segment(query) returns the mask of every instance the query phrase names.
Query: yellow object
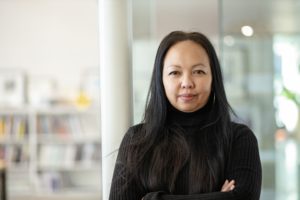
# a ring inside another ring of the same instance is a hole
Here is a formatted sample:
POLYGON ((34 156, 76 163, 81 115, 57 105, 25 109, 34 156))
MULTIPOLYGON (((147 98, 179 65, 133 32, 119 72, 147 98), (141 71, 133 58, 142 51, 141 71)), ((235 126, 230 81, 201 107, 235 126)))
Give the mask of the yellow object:
POLYGON ((5 131, 4 133, 5 129, 5 123, 3 119, 1 117, 0 120, 0 137, 4 137, 5 131))
POLYGON ((82 91, 81 90, 77 98, 76 99, 76 106, 80 108, 85 108, 90 106, 91 102, 91 100, 89 96, 87 95, 82 91))

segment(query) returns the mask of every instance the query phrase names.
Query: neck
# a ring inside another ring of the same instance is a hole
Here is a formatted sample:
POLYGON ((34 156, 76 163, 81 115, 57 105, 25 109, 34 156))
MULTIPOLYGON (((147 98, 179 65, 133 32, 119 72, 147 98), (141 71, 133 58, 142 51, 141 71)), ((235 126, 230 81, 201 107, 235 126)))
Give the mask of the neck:
POLYGON ((201 108, 196 111, 192 112, 184 112, 180 111, 175 108, 170 104, 168 104, 167 123, 168 124, 170 125, 175 124, 182 126, 203 126, 206 122, 207 121, 209 112, 211 111, 212 105, 211 101, 208 101, 208 102, 205 106, 201 108))

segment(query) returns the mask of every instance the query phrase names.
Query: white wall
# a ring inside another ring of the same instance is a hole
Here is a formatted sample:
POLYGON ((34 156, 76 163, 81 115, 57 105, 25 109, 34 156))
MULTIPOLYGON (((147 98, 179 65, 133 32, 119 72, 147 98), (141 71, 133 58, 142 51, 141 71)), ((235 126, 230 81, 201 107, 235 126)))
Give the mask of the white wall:
POLYGON ((0 74, 2 69, 22 69, 27 73, 29 77, 54 77, 57 81, 57 92, 64 94, 73 94, 78 87, 81 73, 87 68, 93 67, 97 68, 99 66, 98 29, 98 13, 97 0, 0 0, 0 74))

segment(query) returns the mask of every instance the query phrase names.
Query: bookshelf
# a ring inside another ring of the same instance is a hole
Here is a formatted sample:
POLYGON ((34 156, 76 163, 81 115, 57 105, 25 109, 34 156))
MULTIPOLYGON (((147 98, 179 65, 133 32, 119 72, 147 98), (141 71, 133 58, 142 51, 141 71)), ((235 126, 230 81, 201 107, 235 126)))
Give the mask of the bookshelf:
POLYGON ((101 142, 99 108, 80 109, 76 107, 66 106, 60 106, 42 107, 38 108, 28 106, 20 108, 9 108, 5 107, 0 109, 0 158, 5 161, 7 172, 7 193, 10 200, 26 199, 86 199, 87 195, 91 199, 101 199, 101 142))

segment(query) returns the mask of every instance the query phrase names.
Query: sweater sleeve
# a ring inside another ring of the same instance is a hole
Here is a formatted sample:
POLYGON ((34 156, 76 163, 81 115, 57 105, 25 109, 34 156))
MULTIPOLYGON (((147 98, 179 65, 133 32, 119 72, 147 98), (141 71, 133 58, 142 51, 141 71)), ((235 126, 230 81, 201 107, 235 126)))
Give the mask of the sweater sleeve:
POLYGON ((128 130, 128 131, 125 135, 121 143, 118 154, 114 170, 111 187, 110 191, 109 200, 141 200, 145 193, 138 183, 137 182, 130 173, 128 169, 125 164, 126 162, 128 151, 128 146, 133 135, 134 134, 133 127, 128 130))
POLYGON ((261 188, 262 174, 261 169, 261 165, 258 148, 257 140, 255 136, 251 130, 247 127, 236 123, 233 127, 234 137, 233 145, 231 155, 228 161, 228 165, 227 169, 226 178, 229 180, 235 180, 235 190, 228 192, 216 192, 199 194, 183 195, 175 195, 167 194, 161 191, 148 193, 143 200, 259 200, 261 188))

